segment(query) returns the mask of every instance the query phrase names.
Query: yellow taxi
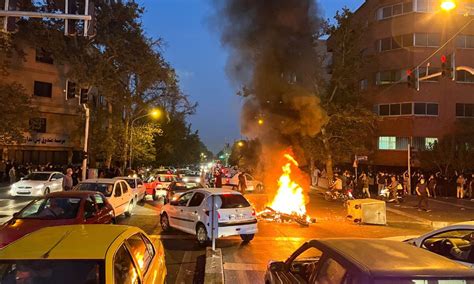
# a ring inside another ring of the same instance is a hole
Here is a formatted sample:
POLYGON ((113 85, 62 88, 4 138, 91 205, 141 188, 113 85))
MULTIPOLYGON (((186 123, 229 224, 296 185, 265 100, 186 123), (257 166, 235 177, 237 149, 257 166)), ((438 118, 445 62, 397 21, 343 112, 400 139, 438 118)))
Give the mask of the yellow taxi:
POLYGON ((77 284, 142 283, 164 283, 167 271, 165 264, 164 248, 157 237, 149 236, 139 228, 119 225, 69 225, 65 226, 47 227, 29 234, 12 243, 0 250, 0 283, 58 283, 77 284))

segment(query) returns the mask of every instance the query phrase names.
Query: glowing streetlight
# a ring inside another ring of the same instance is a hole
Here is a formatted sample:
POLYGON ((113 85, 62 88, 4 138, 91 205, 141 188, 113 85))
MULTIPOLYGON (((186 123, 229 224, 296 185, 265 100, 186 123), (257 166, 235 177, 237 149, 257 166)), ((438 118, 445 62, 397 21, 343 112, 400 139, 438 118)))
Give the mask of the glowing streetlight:
POLYGON ((444 2, 443 0, 440 6, 442 10, 446 11, 450 11, 456 8, 456 4, 455 1, 451 0, 445 0, 444 2))
POLYGON ((259 120, 258 118, 258 123, 259 125, 263 125, 264 123, 264 121, 261 117, 259 120))
POLYGON ((237 144, 237 146, 242 147, 244 146, 244 142, 243 141, 239 141, 237 144))
POLYGON ((156 119, 160 117, 162 114, 161 110, 157 109, 152 110, 149 114, 152 118, 156 119))
POLYGON ((162 115, 162 111, 159 109, 152 109, 152 110, 145 114, 134 118, 131 122, 130 127, 130 131, 129 144, 130 146, 129 165, 131 169, 132 167, 133 158, 132 160, 133 147, 132 141, 133 139, 133 131, 134 123, 138 120, 142 118, 150 116, 151 117, 154 119, 159 119, 162 115))

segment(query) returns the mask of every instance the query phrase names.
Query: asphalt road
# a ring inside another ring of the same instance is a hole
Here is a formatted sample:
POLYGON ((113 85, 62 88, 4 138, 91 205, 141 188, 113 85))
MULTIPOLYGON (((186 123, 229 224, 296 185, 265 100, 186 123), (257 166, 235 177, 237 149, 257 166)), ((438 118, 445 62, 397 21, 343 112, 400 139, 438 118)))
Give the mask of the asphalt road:
MULTIPOLYGON (((388 204, 387 219, 389 224, 385 226, 363 225, 358 225, 346 219, 346 209, 338 202, 330 202, 323 200, 318 194, 309 194, 310 201, 307 207, 308 212, 311 217, 316 218, 317 222, 305 228, 293 223, 278 223, 261 220, 258 225, 259 232, 253 241, 248 244, 243 244, 239 237, 231 237, 217 240, 217 248, 222 248, 226 283, 263 283, 263 278, 268 260, 282 260, 286 258, 305 241, 314 238, 341 237, 370 237, 377 238, 384 237, 418 235, 432 230, 432 226, 469 220, 474 218, 474 202, 445 199, 431 200, 432 212, 419 212, 414 207, 417 199, 411 198, 399 208, 388 204)), ((128 218, 120 217, 118 223, 140 227, 148 233, 160 236, 166 250, 166 260, 168 271, 167 283, 201 283, 203 279, 205 250, 197 245, 193 236, 176 231, 162 233, 159 223, 159 214, 162 203, 147 200, 145 204, 137 207, 132 217, 128 218)), ((7 195, 8 188, 0 188, 0 222, 8 219, 13 213, 18 211, 32 199, 18 198, 12 199, 7 195)), ((257 209, 265 205, 268 197, 263 194, 249 194, 248 197, 257 209)))

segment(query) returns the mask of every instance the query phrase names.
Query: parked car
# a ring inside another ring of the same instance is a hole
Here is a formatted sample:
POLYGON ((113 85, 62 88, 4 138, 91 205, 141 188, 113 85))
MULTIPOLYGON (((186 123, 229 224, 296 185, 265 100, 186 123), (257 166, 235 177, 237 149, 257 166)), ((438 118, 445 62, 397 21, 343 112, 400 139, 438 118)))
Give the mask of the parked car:
POLYGON ((166 190, 169 186, 171 182, 175 182, 178 181, 176 175, 170 174, 158 174, 149 177, 144 184, 146 189, 146 195, 151 195, 155 201, 160 199, 161 198, 165 198, 167 194, 167 190, 166 190))
POLYGON ((222 205, 218 212, 218 238, 229 236, 239 235, 245 243, 253 239, 258 230, 255 211, 243 195, 238 192, 230 190, 217 188, 203 188, 191 190, 182 194, 177 198, 172 200, 163 206, 161 214, 161 225, 163 230, 167 231, 174 228, 190 234, 195 234, 200 245, 206 245, 211 236, 210 220, 208 204, 208 199, 212 196, 219 196, 222 201, 222 205))
POLYGON ((452 225, 438 229, 420 236, 409 236, 393 237, 388 239, 402 241, 430 251, 454 260, 471 268, 474 269, 474 221, 469 221, 452 225), (452 252, 451 248, 455 246, 465 253, 461 255, 452 252))
POLYGON ((47 227, 29 234, 0 250, 0 283, 62 283, 77 284, 100 283, 142 283, 146 284, 159 283, 164 283, 167 272, 165 264, 164 248, 159 240, 155 237, 149 236, 139 228, 126 226, 112 225, 71 225, 65 226, 47 227))
POLYGON ((265 284, 284 283, 371 283, 378 284, 395 283, 400 284, 423 283, 474 283, 474 271, 465 266, 425 250, 408 245, 401 242, 379 239, 326 239, 322 240, 313 240, 305 243, 298 249, 285 261, 273 261, 269 263, 265 276, 265 284))
POLYGON ((62 182, 64 175, 59 172, 34 172, 27 175, 17 182, 12 184, 10 188, 10 196, 42 196, 46 195, 51 192, 62 191, 62 182))
POLYGON ((107 199, 112 206, 114 210, 114 215, 115 217, 119 216, 123 214, 127 217, 131 216, 132 213, 135 206, 135 202, 134 197, 132 190, 126 181, 119 179, 104 179, 90 179, 80 182, 75 188, 76 190, 83 191, 96 191, 102 193, 107 199))
POLYGON ((142 180, 140 178, 134 177, 117 177, 114 179, 121 179, 126 181, 132 190, 135 202, 136 203, 140 202, 145 201, 146 194, 146 190, 142 180))
MULTIPOLYGON (((246 192, 262 192, 264 188, 262 182, 257 180, 251 175, 247 173, 244 173, 246 180, 247 187, 246 192)), ((239 179, 238 178, 241 173, 239 172, 237 173, 231 177, 224 177, 223 180, 223 187, 225 188, 229 188, 233 190, 238 190, 239 183, 239 179)))
POLYGON ((78 224, 106 224, 115 222, 113 208, 102 193, 89 191, 65 191, 48 194, 44 197, 34 200, 27 205, 21 210, 13 215, 9 221, 0 226, 0 248, 20 238, 25 235, 44 227, 78 224))

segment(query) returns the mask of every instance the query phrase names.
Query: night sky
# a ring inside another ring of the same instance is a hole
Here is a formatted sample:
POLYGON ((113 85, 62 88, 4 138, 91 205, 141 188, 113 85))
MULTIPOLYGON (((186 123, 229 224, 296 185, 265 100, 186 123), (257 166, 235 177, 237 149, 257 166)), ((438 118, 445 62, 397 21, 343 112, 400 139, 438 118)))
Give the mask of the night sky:
MULTIPOLYGON (((161 37, 165 43, 163 51, 166 58, 176 70, 179 76, 183 92, 190 96, 191 100, 199 103, 197 113, 189 118, 193 128, 199 130, 200 136, 209 149, 215 153, 222 149, 226 142, 231 143, 235 140, 240 138, 240 115, 241 99, 235 95, 237 88, 228 79, 225 72, 227 53, 221 46, 218 35, 209 24, 208 18, 212 11, 211 1, 207 0, 142 0, 146 10, 143 21, 147 34, 155 38, 161 37)), ((325 18, 332 18, 336 11, 346 6, 353 11, 365 1, 361 0, 318 0, 325 18)))

